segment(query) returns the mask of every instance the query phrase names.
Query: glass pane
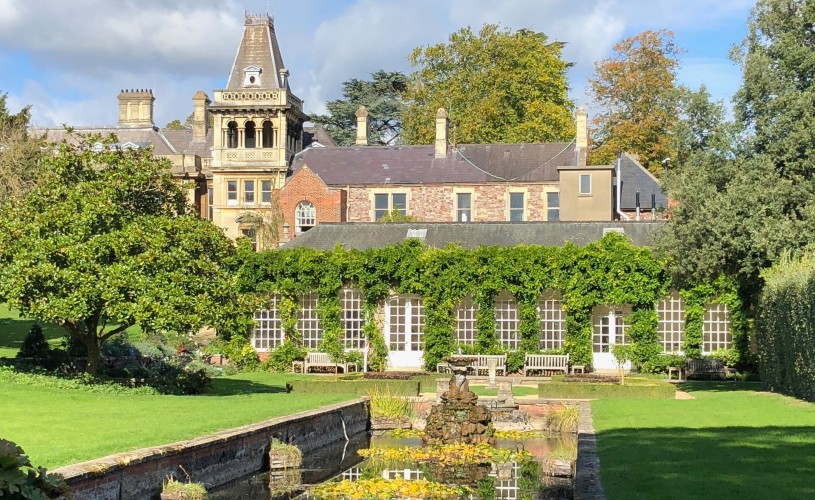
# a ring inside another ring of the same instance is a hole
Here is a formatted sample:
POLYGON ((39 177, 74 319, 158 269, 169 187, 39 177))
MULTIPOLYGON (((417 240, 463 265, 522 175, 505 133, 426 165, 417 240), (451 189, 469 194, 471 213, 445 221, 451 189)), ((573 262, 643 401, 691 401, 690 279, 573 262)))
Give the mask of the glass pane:
POLYGON ((591 174, 580 174, 580 194, 591 194, 591 174))
POLYGON ((383 210, 387 211, 389 207, 388 206, 388 194, 375 194, 375 210, 380 211, 378 210, 383 210))
POLYGON ((510 209, 519 209, 523 210, 524 202, 524 193, 510 193, 510 209))
POLYGON ((550 208, 558 208, 559 206, 559 193, 557 192, 548 192, 547 195, 547 206, 550 208))
POLYGON ((521 209, 511 209, 510 212, 510 221, 517 222, 523 221, 524 220, 523 215, 523 210, 521 209))
POLYGON ((554 222, 559 221, 559 208, 557 208, 551 209, 551 208, 547 210, 547 221, 554 222))
POLYGON ((393 205, 391 209, 395 211, 397 210, 403 214, 406 214, 406 194, 402 193, 394 193, 392 196, 393 205))
POLYGON ((457 193, 457 205, 460 210, 465 209, 469 210, 471 207, 471 193, 457 193))
POLYGON ((267 180, 261 181, 262 196, 262 200, 261 198, 262 203, 271 203, 272 193, 272 185, 271 181, 267 180))
POLYGON ((227 181, 228 200, 237 200, 237 181, 231 180, 233 181, 227 181))
POLYGON ((244 183, 244 202, 250 204, 255 202, 255 184, 253 180, 245 180, 244 183))

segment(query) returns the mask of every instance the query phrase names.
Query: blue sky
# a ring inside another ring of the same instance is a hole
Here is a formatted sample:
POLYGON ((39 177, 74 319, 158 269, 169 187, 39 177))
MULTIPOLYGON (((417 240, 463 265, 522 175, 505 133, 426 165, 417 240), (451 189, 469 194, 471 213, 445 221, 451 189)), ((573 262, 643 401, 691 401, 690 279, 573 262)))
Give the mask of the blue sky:
POLYGON ((174 118, 184 119, 192 110, 192 97, 199 88, 209 93, 224 86, 241 36, 244 12, 272 14, 293 91, 303 99, 308 112, 323 112, 325 102, 341 96, 341 82, 353 78, 365 79, 376 69, 411 71, 406 55, 415 47, 444 42, 450 33, 464 26, 480 27, 484 23, 497 23, 513 29, 530 28, 567 43, 563 57, 575 64, 568 75, 575 103, 593 108, 585 90, 595 62, 609 55, 615 42, 644 30, 671 29, 679 46, 685 47, 679 81, 695 89, 704 82, 715 98, 729 102, 741 79, 740 69, 728 60, 728 51, 744 37, 752 0, 294 0, 114 0, 0 0, 0 92, 7 92, 12 110, 31 104, 35 125, 114 125, 117 117, 116 96, 121 88, 152 88, 156 97, 154 122, 161 127, 174 118))

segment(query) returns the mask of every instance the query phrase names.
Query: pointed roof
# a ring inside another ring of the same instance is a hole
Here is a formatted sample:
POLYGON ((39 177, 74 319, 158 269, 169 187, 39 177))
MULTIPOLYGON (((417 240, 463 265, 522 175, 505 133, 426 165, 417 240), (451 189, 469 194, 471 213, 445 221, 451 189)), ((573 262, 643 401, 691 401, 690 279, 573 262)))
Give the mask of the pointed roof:
POLYGON ((281 81, 280 69, 285 69, 275 32, 273 18, 268 15, 254 15, 246 14, 245 19, 243 36, 234 61, 228 80, 227 89, 232 90, 247 88, 276 89, 286 88, 287 83, 281 81), (245 85, 245 73, 247 69, 256 71, 260 69, 260 83, 253 85, 245 85))

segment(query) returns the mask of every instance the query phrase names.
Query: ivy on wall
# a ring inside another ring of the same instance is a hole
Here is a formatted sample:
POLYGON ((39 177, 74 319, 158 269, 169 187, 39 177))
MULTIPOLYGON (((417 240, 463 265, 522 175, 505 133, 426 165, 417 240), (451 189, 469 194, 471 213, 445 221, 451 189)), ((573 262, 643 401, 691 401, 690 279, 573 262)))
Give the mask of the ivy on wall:
MULTIPOLYGON (((517 304, 519 316, 519 349, 508 355, 508 370, 520 369, 525 352, 540 352, 540 321, 537 305, 542 293, 552 290, 560 293, 566 324, 563 352, 570 354, 573 363, 590 365, 592 357, 592 310, 595 306, 631 304, 632 312, 628 319, 633 363, 638 366, 647 366, 662 350, 657 336, 655 304, 671 286, 664 264, 648 249, 632 246, 623 235, 610 234, 581 248, 568 243, 562 247, 520 246, 508 248, 486 247, 470 250, 453 245, 443 248, 431 248, 416 240, 365 251, 337 249, 330 251, 303 249, 279 250, 247 255, 238 277, 243 292, 260 294, 279 293, 290 300, 304 293, 316 292, 319 299, 318 313, 324 332, 320 349, 340 358, 345 355, 342 340, 340 292, 344 287, 358 289, 363 295, 364 333, 370 345, 369 361, 373 370, 386 367, 388 351, 382 329, 375 321, 377 306, 393 294, 414 294, 422 297, 425 314, 424 341, 424 361, 426 369, 433 369, 436 363, 459 347, 455 333, 457 305, 469 295, 477 306, 475 346, 462 351, 485 353, 506 353, 495 333, 495 297, 503 291, 511 292, 517 304)), ((732 304, 731 312, 741 312, 730 289, 720 283, 705 289, 688 291, 686 300, 706 302, 713 295, 732 304)), ((287 341, 297 342, 296 310, 287 306, 279 311, 286 327, 287 341)), ((699 319, 699 341, 688 339, 688 348, 701 344, 701 323, 699 319)), ((689 328, 695 325, 692 313, 689 317, 689 328)))

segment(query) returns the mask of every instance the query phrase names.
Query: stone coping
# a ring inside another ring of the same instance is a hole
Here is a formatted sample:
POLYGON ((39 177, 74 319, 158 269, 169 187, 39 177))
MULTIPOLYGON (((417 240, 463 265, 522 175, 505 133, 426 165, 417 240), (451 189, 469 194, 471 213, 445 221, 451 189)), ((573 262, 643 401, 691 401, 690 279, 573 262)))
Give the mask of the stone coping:
POLYGON ((597 453, 596 439, 590 405, 589 401, 581 401, 578 424, 578 450, 574 484, 575 489, 574 494, 575 500, 605 500, 605 494, 599 477, 600 463, 597 453))
POLYGON ((123 452, 92 460, 59 468, 51 471, 65 479, 84 479, 111 473, 126 467, 150 461, 182 451, 192 451, 236 438, 247 437, 266 428, 285 423, 295 422, 315 416, 338 411, 369 400, 368 396, 352 400, 320 407, 316 409, 300 412, 286 416, 277 417, 260 422, 221 431, 200 437, 168 444, 144 448, 127 452, 123 452))

